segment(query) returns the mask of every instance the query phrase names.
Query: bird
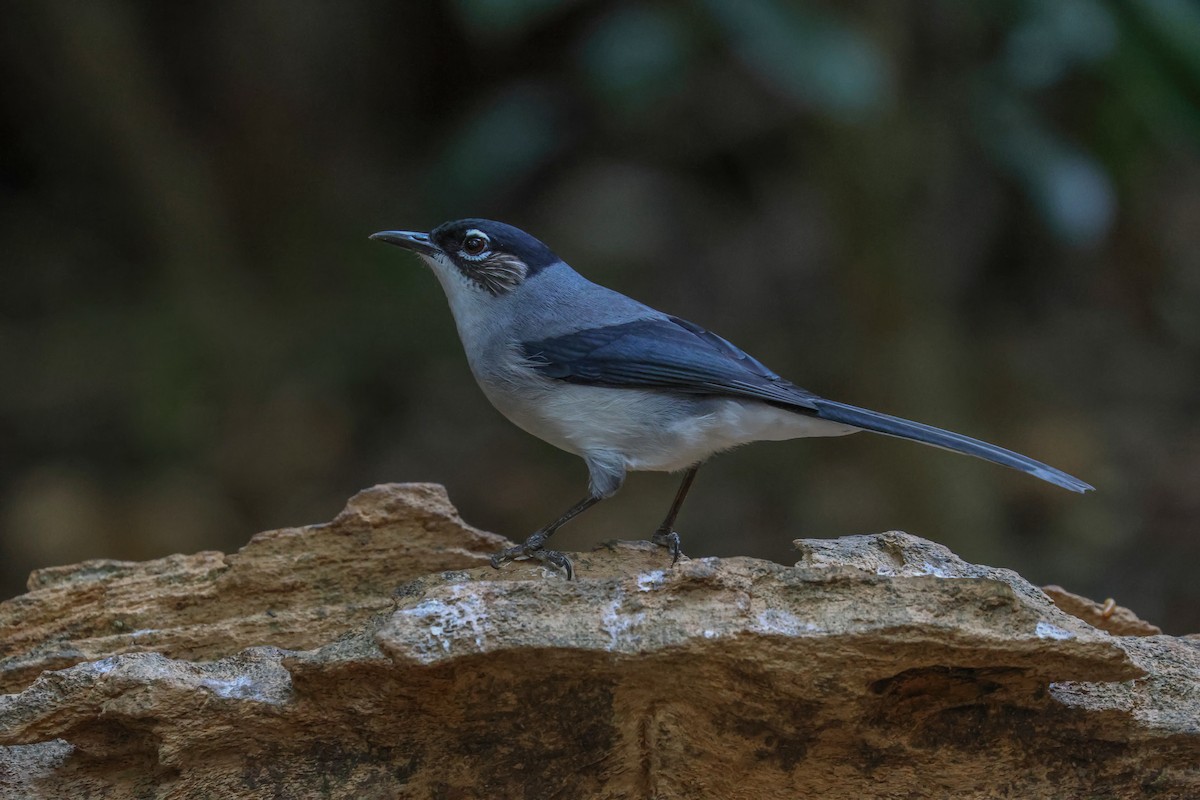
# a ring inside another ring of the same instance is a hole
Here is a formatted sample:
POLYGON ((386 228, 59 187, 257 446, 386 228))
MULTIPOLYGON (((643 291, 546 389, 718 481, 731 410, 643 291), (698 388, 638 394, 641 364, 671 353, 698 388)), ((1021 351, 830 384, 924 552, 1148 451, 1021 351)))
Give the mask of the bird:
POLYGON ((471 370, 482 392, 501 414, 527 432, 585 460, 589 478, 588 495, 517 545, 496 553, 489 561, 496 568, 515 560, 534 559, 574 577, 573 561, 564 553, 547 548, 548 539, 564 524, 618 491, 630 471, 683 472, 682 480, 669 511, 650 539, 668 549, 673 566, 681 555, 681 539, 674 526, 701 464, 716 453, 751 442, 845 435, 867 430, 993 461, 1078 493, 1094 488, 1069 474, 1015 452, 967 436, 822 397, 787 380, 727 340, 691 322, 663 312, 583 277, 537 238, 507 223, 470 217, 444 223, 427 232, 387 230, 368 237, 413 252, 431 269, 444 291, 471 370))

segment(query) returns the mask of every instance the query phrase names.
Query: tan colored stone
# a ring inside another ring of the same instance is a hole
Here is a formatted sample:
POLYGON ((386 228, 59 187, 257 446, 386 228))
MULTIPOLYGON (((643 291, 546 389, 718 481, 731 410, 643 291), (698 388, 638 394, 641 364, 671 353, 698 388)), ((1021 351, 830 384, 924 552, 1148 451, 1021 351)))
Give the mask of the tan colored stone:
POLYGON ((788 567, 748 558, 682 560, 670 567, 663 549, 644 543, 620 543, 576 556, 576 582, 534 563, 446 570, 454 558, 476 565, 503 541, 464 526, 432 487, 379 487, 352 500, 354 522, 308 528, 262 535, 230 560, 212 554, 119 567, 106 579, 78 568, 0 607, 0 623, 34 652, 38 641, 13 615, 57 583, 103 584, 83 594, 41 595, 27 616, 64 651, 77 650, 76 629, 90 653, 0 695, 0 797, 293 798, 776 798, 1200 797, 1200 642, 1165 636, 1115 637, 1064 611, 1013 572, 964 563, 943 547, 902 533, 799 541, 800 562, 788 567), (179 629, 180 641, 203 641, 195 653, 136 652, 119 638, 101 639, 86 621, 104 613, 105 595, 158 611, 156 630, 179 629), (220 597, 218 623, 230 631, 225 647, 185 633, 202 623, 192 604, 173 611, 178 593, 162 575, 184 575, 192 593, 220 597), (394 536, 425 552, 408 554, 424 571, 391 581, 375 560, 398 559, 394 536), (265 600, 298 621, 279 630, 257 620, 265 600), (51 626, 54 602, 80 600, 72 625, 51 626), (256 567, 227 565, 254 549, 256 567), (345 540, 370 531, 358 554, 345 540))
POLYGON ((1057 585, 1043 586, 1043 590, 1059 608, 1095 627, 1115 635, 1128 636, 1149 636, 1162 634, 1161 628, 1141 619, 1130 609, 1117 605, 1112 600, 1101 603, 1073 593, 1057 585))
POLYGON ((29 577, 29 593, 0 604, 0 692, 18 691, 42 671, 122 653, 157 652, 176 658, 211 661, 263 642, 290 648, 313 648, 357 627, 372 614, 391 606, 390 592, 399 584, 439 569, 457 569, 484 564, 491 553, 512 543, 497 535, 477 530, 463 523, 441 486, 426 484, 380 485, 357 494, 331 523, 262 532, 231 556, 214 551, 172 556, 142 563, 100 560, 36 571, 29 577))

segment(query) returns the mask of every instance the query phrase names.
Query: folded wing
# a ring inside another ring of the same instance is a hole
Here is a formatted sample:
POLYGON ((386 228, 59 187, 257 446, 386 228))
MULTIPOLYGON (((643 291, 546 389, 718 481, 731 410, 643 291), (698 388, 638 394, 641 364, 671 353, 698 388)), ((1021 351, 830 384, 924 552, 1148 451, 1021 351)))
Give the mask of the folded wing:
POLYGON ((724 339, 696 325, 673 317, 664 317, 583 330, 547 339, 522 343, 525 357, 543 376, 567 382, 621 388, 661 389, 688 393, 756 399, 801 413, 887 435, 915 441, 974 456, 1016 469, 1072 491, 1085 492, 1094 487, 1059 470, 1015 452, 982 441, 931 426, 821 398, 781 378, 757 360, 724 339))

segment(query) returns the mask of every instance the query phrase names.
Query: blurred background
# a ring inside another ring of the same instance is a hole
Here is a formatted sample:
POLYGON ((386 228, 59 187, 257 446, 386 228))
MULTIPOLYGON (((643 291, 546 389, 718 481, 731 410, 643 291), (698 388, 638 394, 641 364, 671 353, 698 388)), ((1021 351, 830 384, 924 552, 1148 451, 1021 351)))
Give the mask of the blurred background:
MULTIPOLYGON (((1126 605, 1172 632, 1200 631, 1200 11, 1190 0, 1032 0, 867 2, 733 0, 145 3, 9 2, 0 36, 0 598, 19 593, 29 569, 97 557, 139 559, 204 549, 236 550, 257 530, 327 521, 356 490, 385 481, 440 481, 470 523, 520 539, 584 495, 583 463, 511 427, 474 387, 438 284, 414 257, 365 238, 380 228, 424 229, 464 215, 500 218, 538 235, 588 277, 721 333, 801 385, 830 397, 958 430, 1040 458, 1097 485, 1082 498, 998 466, 882 437, 758 444, 717 458, 702 471, 679 525, 688 555, 752 555, 790 562, 790 540, 901 529, 944 543, 965 557, 1126 605)), ((621 493, 558 534, 565 549, 651 534, 673 497, 677 477, 635 473, 621 493)))

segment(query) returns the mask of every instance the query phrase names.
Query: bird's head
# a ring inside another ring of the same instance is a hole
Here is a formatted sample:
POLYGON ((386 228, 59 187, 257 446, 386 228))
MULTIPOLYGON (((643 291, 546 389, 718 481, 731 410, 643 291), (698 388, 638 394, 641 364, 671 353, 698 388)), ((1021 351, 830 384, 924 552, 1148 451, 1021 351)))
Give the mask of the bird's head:
POLYGON ((464 294, 495 297, 510 293, 539 271, 559 261, 558 257, 541 241, 517 228, 500 222, 482 219, 465 219, 445 223, 426 233, 407 231, 384 231, 373 234, 369 237, 413 251, 434 270, 449 296, 464 294))

